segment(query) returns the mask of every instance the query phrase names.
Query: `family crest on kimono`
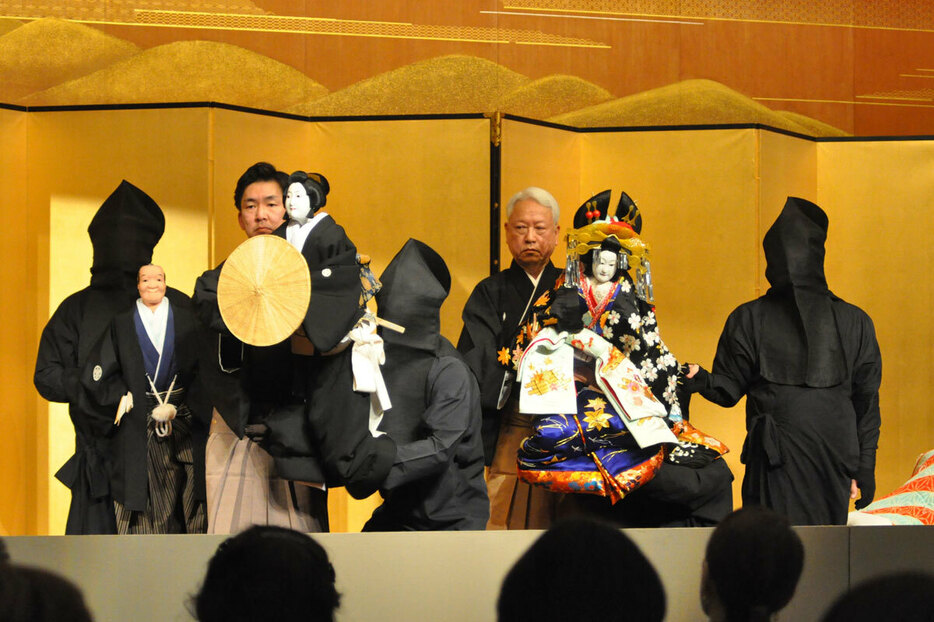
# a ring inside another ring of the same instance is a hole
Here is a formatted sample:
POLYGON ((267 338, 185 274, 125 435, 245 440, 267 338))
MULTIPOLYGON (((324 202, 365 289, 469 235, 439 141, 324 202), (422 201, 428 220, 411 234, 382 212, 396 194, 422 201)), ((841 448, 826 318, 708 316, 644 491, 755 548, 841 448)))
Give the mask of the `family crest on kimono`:
MULTIPOLYGON (((535 415, 534 432, 521 445, 518 452, 519 479, 559 492, 605 496, 613 505, 648 482, 669 465, 703 469, 729 450, 718 440, 699 431, 686 420, 688 395, 681 390, 681 379, 685 371, 661 339, 654 307, 649 246, 641 239, 642 215, 628 194, 622 193, 614 215, 609 213, 611 191, 607 190, 586 201, 575 214, 573 231, 568 234, 567 268, 553 289, 534 302, 527 322, 515 336, 512 347, 500 350, 500 362, 519 372, 520 412, 535 415)), ((722 488, 724 465, 718 464, 717 488, 722 488)))

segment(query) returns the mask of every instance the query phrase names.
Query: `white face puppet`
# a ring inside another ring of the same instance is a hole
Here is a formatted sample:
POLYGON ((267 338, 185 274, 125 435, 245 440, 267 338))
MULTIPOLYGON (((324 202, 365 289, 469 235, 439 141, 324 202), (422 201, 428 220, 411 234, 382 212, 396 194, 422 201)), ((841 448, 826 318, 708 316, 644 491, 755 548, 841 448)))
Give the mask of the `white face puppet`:
POLYGON ((285 205, 287 213, 291 219, 303 224, 308 220, 311 211, 309 198, 306 190, 303 184, 299 182, 294 182, 289 187, 287 192, 285 205))
POLYGON ((593 263, 592 270, 594 279, 599 283, 605 283, 611 280, 616 272, 617 268, 617 253, 607 250, 602 250, 593 263))
POLYGON ((157 308, 165 296, 166 288, 165 275, 163 270, 159 265, 143 265, 138 272, 138 290, 141 299, 144 304, 151 309, 157 308))

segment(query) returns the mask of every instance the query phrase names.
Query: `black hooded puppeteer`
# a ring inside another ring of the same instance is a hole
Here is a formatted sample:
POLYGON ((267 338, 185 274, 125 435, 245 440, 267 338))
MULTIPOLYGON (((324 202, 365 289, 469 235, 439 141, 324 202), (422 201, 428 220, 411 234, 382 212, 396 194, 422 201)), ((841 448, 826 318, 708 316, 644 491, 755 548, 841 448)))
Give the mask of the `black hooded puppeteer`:
POLYGON ((418 240, 410 239, 393 259, 381 276, 382 288, 376 295, 379 317, 406 327, 403 333, 382 329, 386 359, 382 372, 392 401, 392 407, 385 413, 380 428, 396 441, 397 449, 393 466, 380 489, 385 500, 365 526, 365 530, 483 530, 489 517, 489 502, 485 485, 479 392, 475 378, 451 343, 440 334, 440 308, 450 289, 451 278, 443 259, 432 249, 418 240))
POLYGON ((829 219, 816 204, 791 196, 777 220, 767 233, 763 244, 768 265, 765 273, 772 286, 764 296, 744 304, 730 314, 720 338, 711 374, 702 371, 691 384, 707 399, 729 408, 745 395, 747 435, 741 459, 747 466, 742 489, 743 503, 765 505, 786 515, 795 524, 845 524, 851 478, 856 479, 862 493, 857 508, 871 501, 874 491, 874 465, 880 425, 878 391, 881 380, 881 357, 871 319, 865 312, 834 295, 827 287, 823 269, 824 247, 829 219))
MULTIPOLYGON (((104 202, 93 218, 88 229, 93 248, 90 286, 67 297, 59 306, 43 330, 37 356, 34 383, 40 394, 49 401, 69 403, 69 411, 76 433, 76 452, 57 473, 56 477, 71 489, 72 497, 65 534, 116 533, 108 480, 109 470, 108 441, 105 437, 112 425, 114 413, 98 408, 83 389, 80 381, 81 371, 92 349, 116 313, 130 307, 138 296, 136 281, 138 267, 151 262, 153 250, 163 233, 166 222, 161 210, 151 197, 125 179, 104 202)), ((172 297, 185 295, 171 289, 172 297)))

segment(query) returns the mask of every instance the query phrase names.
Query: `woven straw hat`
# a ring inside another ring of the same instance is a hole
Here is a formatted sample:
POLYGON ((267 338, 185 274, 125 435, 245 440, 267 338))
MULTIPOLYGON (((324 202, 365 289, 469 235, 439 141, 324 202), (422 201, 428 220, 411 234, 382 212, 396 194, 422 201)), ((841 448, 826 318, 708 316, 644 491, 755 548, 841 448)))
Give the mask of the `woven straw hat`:
POLYGON ((219 278, 217 296, 220 312, 224 322, 233 335, 245 343, 256 346, 266 346, 279 343, 288 338, 299 327, 305 316, 311 296, 311 280, 306 261, 299 251, 284 239, 273 235, 259 235, 244 241, 229 256, 223 267, 219 278))

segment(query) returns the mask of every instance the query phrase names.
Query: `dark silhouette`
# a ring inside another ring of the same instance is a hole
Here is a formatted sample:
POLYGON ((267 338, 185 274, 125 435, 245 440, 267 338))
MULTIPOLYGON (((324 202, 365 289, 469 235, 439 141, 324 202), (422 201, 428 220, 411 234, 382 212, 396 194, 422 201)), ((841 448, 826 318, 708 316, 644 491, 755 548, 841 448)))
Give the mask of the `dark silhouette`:
POLYGON ((666 607, 665 593, 661 582, 653 566, 634 543, 620 530, 607 524, 591 520, 573 519, 558 522, 535 542, 519 559, 506 576, 497 604, 498 622, 536 621, 541 622, 573 620, 577 622, 598 621, 602 622, 625 621, 650 622, 663 620, 666 607), (620 586, 615 594, 601 593, 611 583, 620 586))
POLYGON ((750 506, 733 512, 718 525, 708 542, 702 576, 701 601, 705 613, 715 622, 742 622, 767 621, 791 600, 803 567, 804 552, 803 545, 786 518, 764 507, 750 506))
POLYGON ((271 526, 254 526, 224 541, 210 561, 203 585, 193 600, 194 615, 201 622, 227 622, 273 620, 281 621, 330 622, 339 604, 339 595, 335 587, 335 572, 324 549, 308 535, 286 528, 271 526))

